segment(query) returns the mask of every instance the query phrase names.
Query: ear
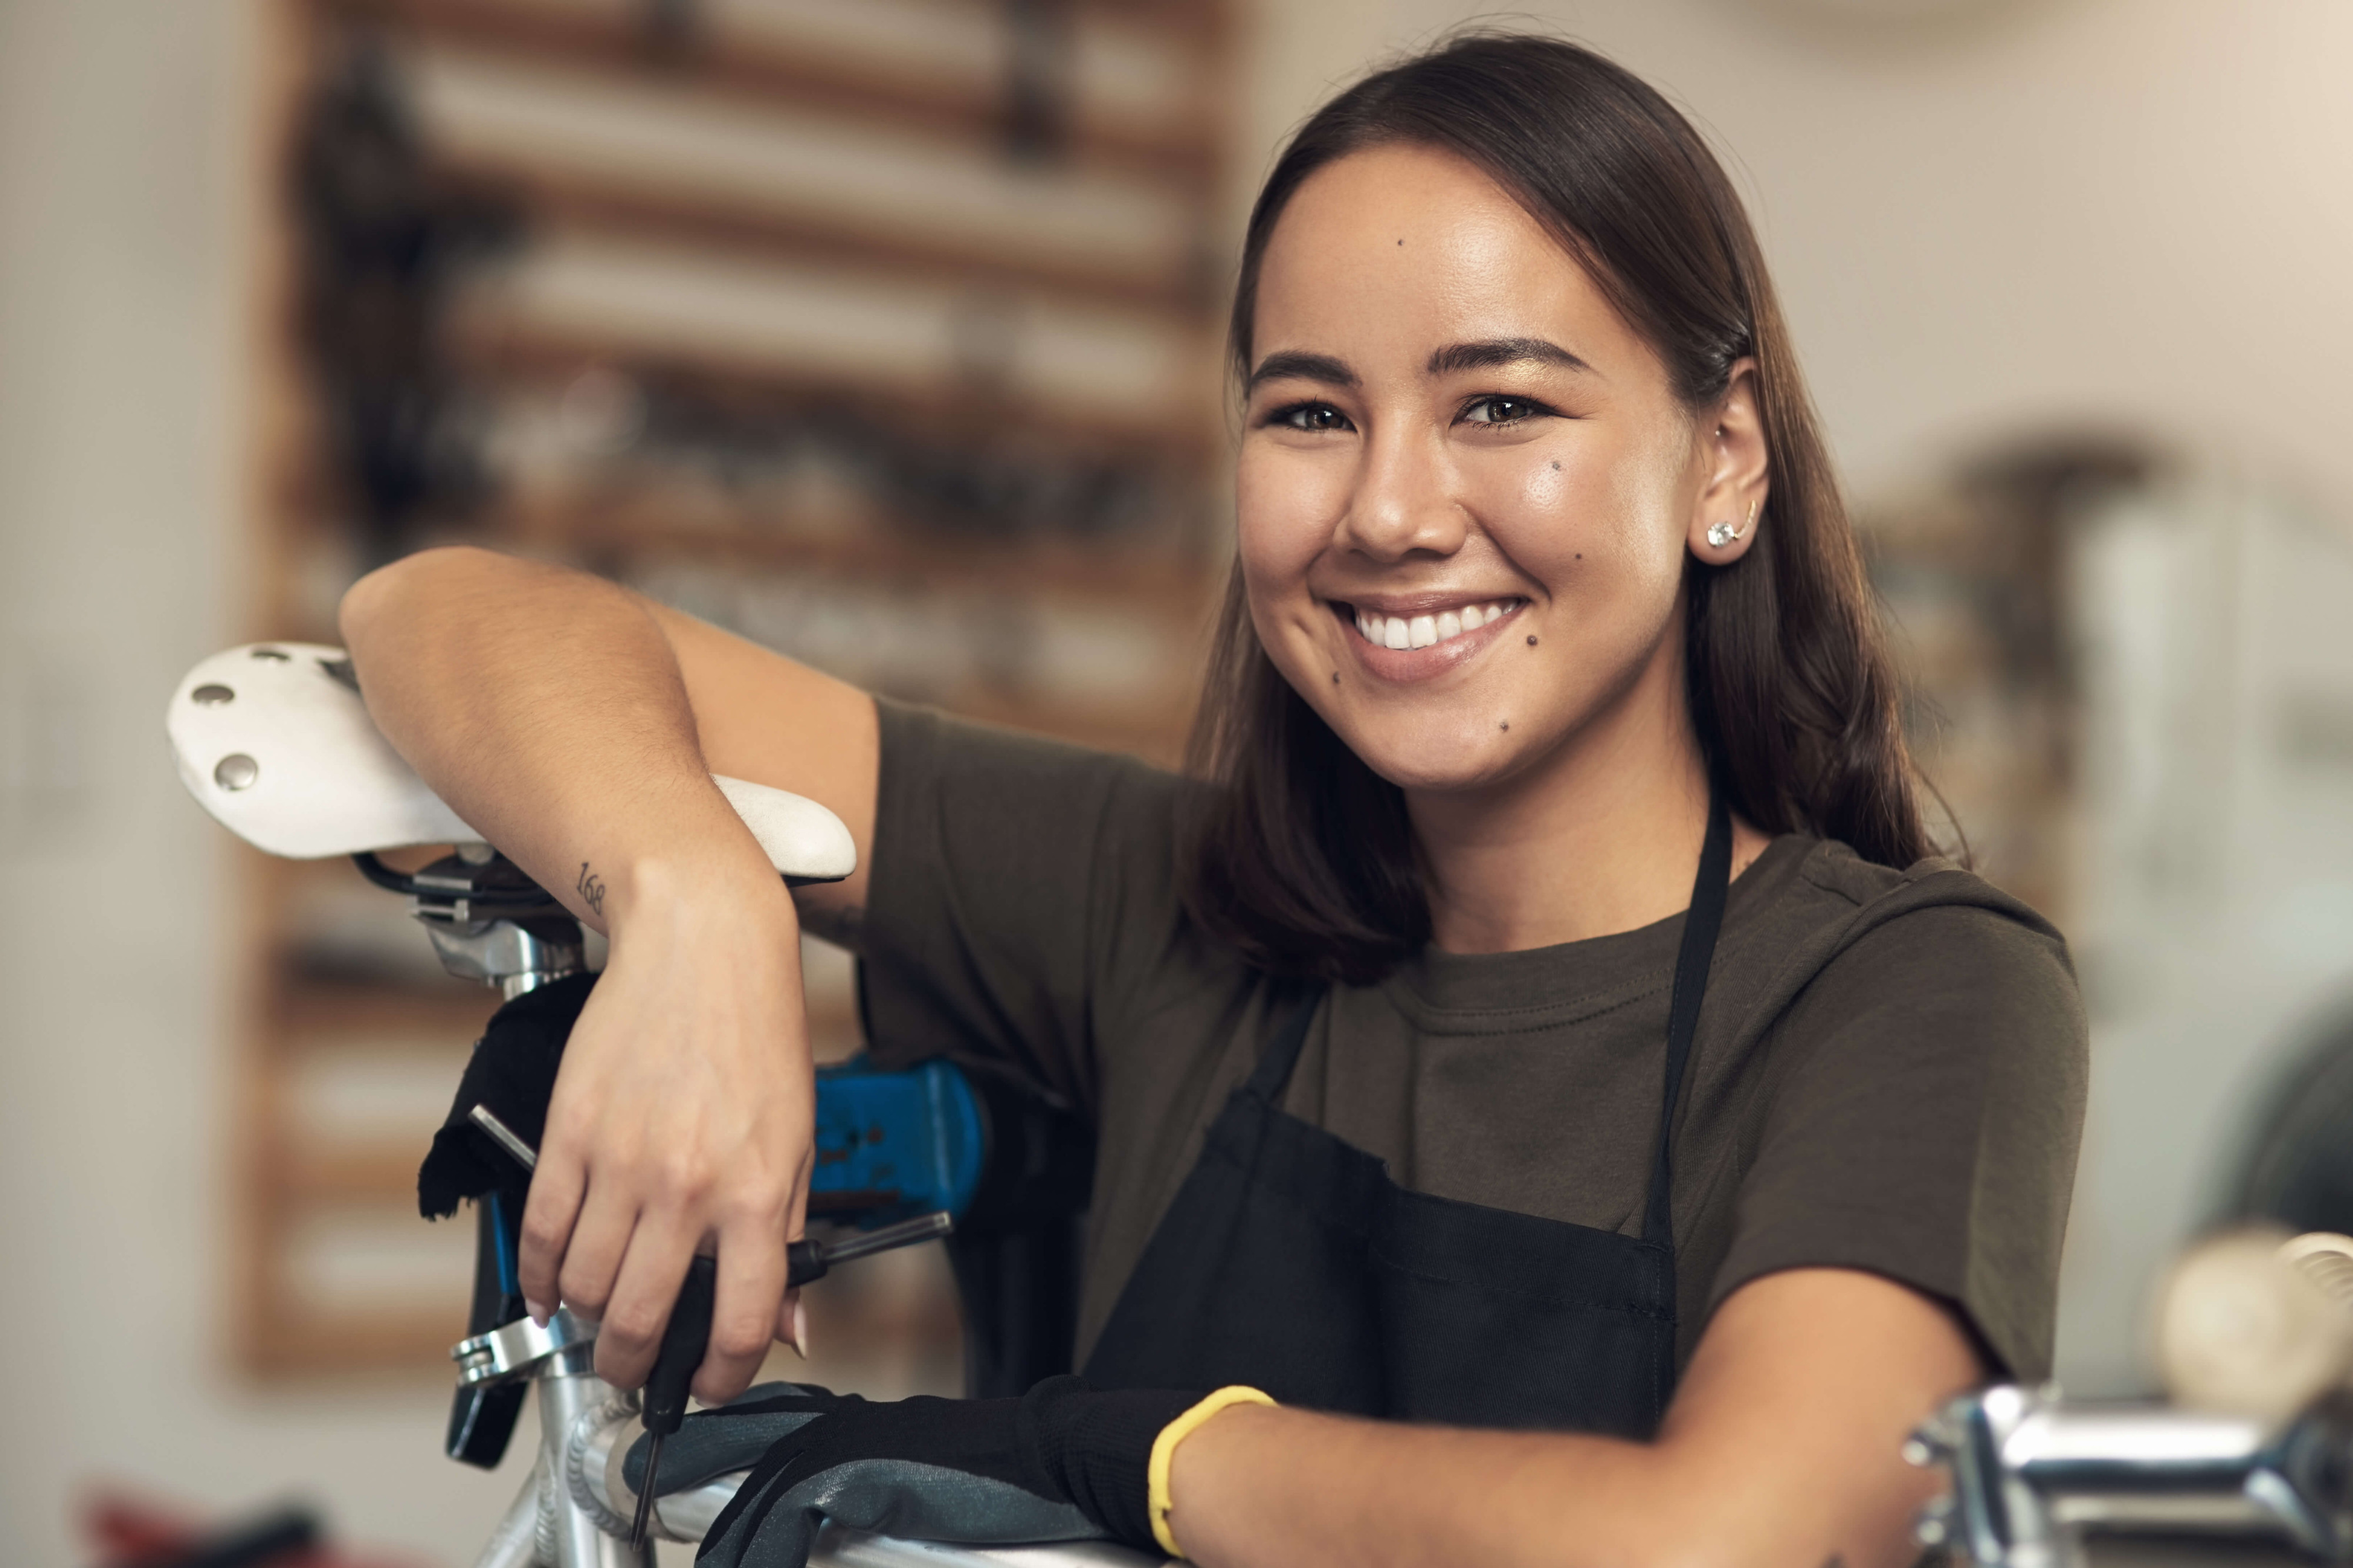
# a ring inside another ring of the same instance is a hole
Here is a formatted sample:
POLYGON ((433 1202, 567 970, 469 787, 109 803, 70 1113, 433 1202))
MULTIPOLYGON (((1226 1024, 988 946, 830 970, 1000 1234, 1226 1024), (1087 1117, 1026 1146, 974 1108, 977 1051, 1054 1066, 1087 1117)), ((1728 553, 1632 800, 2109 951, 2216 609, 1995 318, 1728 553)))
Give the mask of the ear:
POLYGON ((1767 446, 1758 407, 1757 366, 1754 358, 1744 357, 1733 364, 1726 389, 1702 425, 1699 459, 1704 465, 1703 481, 1687 524, 1687 546, 1696 559, 1712 565, 1725 565, 1741 558, 1753 544, 1762 522, 1769 479, 1767 446))

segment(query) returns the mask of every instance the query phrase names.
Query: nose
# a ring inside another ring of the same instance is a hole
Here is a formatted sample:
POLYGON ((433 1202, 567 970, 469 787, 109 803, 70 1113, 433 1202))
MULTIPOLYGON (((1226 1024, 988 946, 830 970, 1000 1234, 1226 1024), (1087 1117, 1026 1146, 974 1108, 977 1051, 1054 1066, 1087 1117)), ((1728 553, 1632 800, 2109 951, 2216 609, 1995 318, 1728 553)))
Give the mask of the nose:
POLYGON ((1407 421, 1388 421, 1386 429, 1377 427, 1366 443, 1356 484, 1336 530, 1335 545, 1385 563, 1402 560, 1418 552, 1449 557, 1461 548, 1470 526, 1469 515, 1455 494, 1441 443, 1407 421))

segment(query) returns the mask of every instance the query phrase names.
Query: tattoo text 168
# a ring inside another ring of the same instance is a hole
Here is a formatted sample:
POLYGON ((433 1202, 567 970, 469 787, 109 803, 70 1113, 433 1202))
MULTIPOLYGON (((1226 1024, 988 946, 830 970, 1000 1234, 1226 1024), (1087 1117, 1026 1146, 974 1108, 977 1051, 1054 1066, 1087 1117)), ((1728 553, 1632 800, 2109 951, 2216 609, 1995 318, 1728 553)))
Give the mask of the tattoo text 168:
POLYGON ((605 883, 591 871, 589 862, 584 861, 581 865, 579 876, 575 885, 575 891, 586 904, 592 912, 601 916, 603 900, 606 893, 605 883))

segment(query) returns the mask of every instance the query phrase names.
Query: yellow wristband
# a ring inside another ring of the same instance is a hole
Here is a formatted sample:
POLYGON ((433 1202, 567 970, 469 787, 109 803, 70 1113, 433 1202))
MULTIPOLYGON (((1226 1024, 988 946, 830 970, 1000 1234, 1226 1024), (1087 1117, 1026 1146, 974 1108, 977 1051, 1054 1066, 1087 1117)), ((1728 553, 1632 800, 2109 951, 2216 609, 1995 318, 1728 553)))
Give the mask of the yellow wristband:
POLYGON ((1242 1385, 1231 1385, 1216 1391, 1180 1415, 1161 1430, 1153 1444, 1148 1465, 1148 1514, 1154 1536, 1160 1548, 1171 1557, 1183 1558, 1169 1521, 1171 1510, 1170 1478, 1176 1447, 1210 1418, 1229 1407, 1239 1405, 1275 1405, 1276 1402, 1261 1390, 1242 1385))

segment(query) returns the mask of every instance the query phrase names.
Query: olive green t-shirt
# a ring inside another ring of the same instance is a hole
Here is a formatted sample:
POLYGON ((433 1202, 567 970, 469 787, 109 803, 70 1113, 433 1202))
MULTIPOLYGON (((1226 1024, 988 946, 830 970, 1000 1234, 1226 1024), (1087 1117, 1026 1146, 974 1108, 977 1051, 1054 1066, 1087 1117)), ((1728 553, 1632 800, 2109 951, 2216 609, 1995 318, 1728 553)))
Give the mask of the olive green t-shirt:
MULTIPOLYGON (((1746 1281, 1793 1266, 1848 1266, 1897 1279, 1951 1306, 2008 1376, 2039 1380, 2050 1373, 2058 1266, 2087 1077, 2084 1020, 2063 940, 2028 908, 1941 859, 1900 871, 1863 861, 1839 843, 1780 837, 1733 883, 1672 1141, 1680 1358, 1685 1362, 1715 1306, 1746 1281)), ((1099 1143, 1078 1330, 1082 1363, 1220 1108, 1280 1026, 1286 992, 1193 923, 1179 907, 1178 816, 1185 782, 1144 764, 884 704, 871 899, 859 928, 862 999, 873 1049, 890 1063, 943 1054, 1010 1073, 1093 1121, 1099 1143)), ((1669 1000, 1683 916, 1636 931, 1543 949, 1476 956, 1430 950, 1377 985, 1335 988, 1314 1021, 1282 1106, 1387 1163, 1392 1179, 1411 1190, 1627 1234, 1639 1235, 1661 1101, 1669 1000)))

